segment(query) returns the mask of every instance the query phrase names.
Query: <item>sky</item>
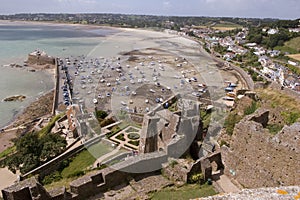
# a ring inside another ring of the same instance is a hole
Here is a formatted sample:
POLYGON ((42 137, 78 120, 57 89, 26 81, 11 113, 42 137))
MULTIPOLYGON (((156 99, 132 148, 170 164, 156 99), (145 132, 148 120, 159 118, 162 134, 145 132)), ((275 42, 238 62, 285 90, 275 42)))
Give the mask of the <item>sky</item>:
POLYGON ((300 19, 300 0, 0 0, 1 5, 0 10, 0 14, 33 13, 109 13, 132 14, 160 15, 175 16, 202 16, 225 17, 240 17, 261 18, 300 19))

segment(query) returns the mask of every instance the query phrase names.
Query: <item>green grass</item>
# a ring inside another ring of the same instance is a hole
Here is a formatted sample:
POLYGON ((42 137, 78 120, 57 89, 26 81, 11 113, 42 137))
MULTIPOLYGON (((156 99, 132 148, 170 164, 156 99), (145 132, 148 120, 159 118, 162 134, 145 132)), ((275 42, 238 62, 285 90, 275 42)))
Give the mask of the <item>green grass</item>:
POLYGON ((228 135, 232 135, 234 130, 235 125, 240 122, 240 121, 242 118, 242 116, 240 116, 235 113, 229 113, 225 120, 224 125, 225 129, 226 127, 226 132, 228 135))
POLYGON ((127 143, 129 143, 135 146, 139 146, 139 140, 131 140, 127 143))
POLYGON ((61 114, 60 114, 53 117, 47 125, 38 132, 39 137, 41 137, 51 132, 51 130, 54 126, 56 121, 60 119, 64 114, 65 113, 61 114))
POLYGON ((299 52, 295 49, 287 46, 277 46, 273 49, 281 51, 282 53, 289 52, 291 54, 295 54, 299 52))
POLYGON ((73 177, 71 178, 67 178, 69 179, 65 178, 60 180, 56 182, 50 183, 52 184, 44 185, 44 186, 48 192, 49 191, 53 189, 56 189, 60 187, 64 187, 68 189, 70 188, 70 184, 73 180, 77 179, 77 177, 73 177))
POLYGON ((200 112, 200 117, 203 123, 203 129, 208 129, 211 119, 211 112, 208 112, 203 109, 201 109, 200 112))
POLYGON ((298 112, 288 111, 290 112, 281 112, 281 114, 284 118, 285 123, 288 125, 290 125, 296 122, 300 117, 300 113, 298 112))
POLYGON ((86 150, 84 150, 79 153, 74 157, 72 159, 69 163, 70 164, 66 164, 66 167, 61 170, 53 172, 53 173, 47 176, 42 180, 43 184, 47 185, 47 188, 66 186, 73 180, 83 175, 89 171, 89 167, 94 164, 97 158, 101 157, 102 156, 111 151, 111 148, 107 145, 102 143, 98 143, 94 145, 93 145, 86 150))
POLYGON ((300 101, 297 99, 280 92, 281 91, 270 89, 272 88, 269 88, 265 89, 258 89, 257 91, 261 99, 263 99, 270 102, 270 103, 274 108, 277 107, 281 107, 285 109, 287 113, 288 112, 300 112, 300 108, 299 105, 300 101))
POLYGON ((16 146, 11 146, 13 147, 10 147, 6 149, 0 153, 0 159, 5 157, 10 154, 15 152, 16 150, 16 146))
POLYGON ((276 124, 268 124, 266 128, 267 128, 272 135, 276 135, 278 132, 282 130, 283 126, 284 125, 276 124))
POLYGON ((252 101, 251 105, 244 110, 244 115, 249 115, 255 112, 259 106, 257 102, 256 101, 252 101))
POLYGON ((157 192, 152 195, 151 199, 154 200, 186 200, 196 198, 211 196, 217 194, 214 190, 212 185, 204 185, 194 184, 192 185, 185 185, 179 188, 173 187, 169 187, 157 192))
POLYGON ((131 127, 129 128, 124 132, 129 133, 133 132, 137 132, 140 131, 134 128, 131 127))
POLYGON ((286 46, 291 48, 294 49, 299 52, 300 50, 300 37, 295 37, 297 38, 294 38, 286 42, 285 45, 286 46))
POLYGON ((76 172, 85 170, 96 161, 96 158, 93 156, 92 156, 90 152, 86 150, 84 150, 78 154, 70 163, 69 166, 62 170, 61 175, 63 178, 67 178, 71 176, 76 173, 76 172))
POLYGON ((116 139, 123 141, 125 141, 125 137, 124 133, 122 133, 118 135, 117 134, 116 139))
POLYGON ((93 145, 88 148, 88 151, 93 157, 98 158, 112 151, 112 148, 108 145, 100 142, 98 143, 93 145))
POLYGON ((284 46, 277 46, 273 49, 278 50, 279 50, 284 53, 285 52, 289 52, 291 54, 296 54, 300 52, 300 37, 295 37, 297 38, 294 38, 284 43, 284 46))

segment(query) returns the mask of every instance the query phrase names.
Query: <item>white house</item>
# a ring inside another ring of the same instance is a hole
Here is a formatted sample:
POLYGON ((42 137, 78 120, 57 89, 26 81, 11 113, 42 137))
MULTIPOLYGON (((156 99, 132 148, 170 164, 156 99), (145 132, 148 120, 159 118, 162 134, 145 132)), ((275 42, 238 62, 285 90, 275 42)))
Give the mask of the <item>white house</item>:
POLYGON ((270 35, 276 34, 280 31, 277 29, 270 29, 266 32, 270 35))

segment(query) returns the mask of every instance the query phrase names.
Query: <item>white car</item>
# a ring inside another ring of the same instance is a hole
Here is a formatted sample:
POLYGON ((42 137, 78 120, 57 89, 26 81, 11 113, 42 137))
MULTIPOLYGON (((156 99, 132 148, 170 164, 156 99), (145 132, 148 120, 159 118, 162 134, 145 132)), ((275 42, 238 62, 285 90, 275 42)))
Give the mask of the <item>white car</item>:
POLYGON ((99 103, 98 102, 96 98, 94 99, 93 100, 94 105, 95 104, 99 103))

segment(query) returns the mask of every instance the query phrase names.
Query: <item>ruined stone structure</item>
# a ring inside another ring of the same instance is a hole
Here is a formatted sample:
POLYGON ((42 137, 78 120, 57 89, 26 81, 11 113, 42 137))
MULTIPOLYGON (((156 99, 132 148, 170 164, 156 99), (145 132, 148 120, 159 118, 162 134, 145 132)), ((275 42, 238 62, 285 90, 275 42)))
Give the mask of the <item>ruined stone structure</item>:
POLYGON ((223 146, 222 148, 222 154, 225 165, 225 173, 234 178, 246 188, 269 187, 295 185, 300 185, 300 178, 294 174, 300 174, 299 167, 300 159, 299 155, 300 151, 300 144, 299 146, 300 136, 299 132, 300 128, 300 123, 296 123, 290 126, 286 126, 278 133, 274 136, 265 128, 268 122, 268 117, 269 111, 265 110, 259 110, 253 114, 248 116, 235 126, 234 133, 230 144, 230 148, 223 146))
MULTIPOLYGON (((83 200, 94 195, 101 195, 109 189, 119 185, 127 182, 131 178, 136 177, 140 175, 138 172, 142 170, 145 166, 149 166, 153 163, 160 163, 166 162, 166 157, 159 153, 155 153, 151 155, 147 155, 147 157, 133 157, 121 163, 116 164, 113 168, 106 168, 93 173, 82 177, 77 179, 70 183, 70 190, 71 191, 67 192, 65 187, 57 188, 50 191, 46 191, 43 186, 38 183, 35 178, 30 178, 15 184, 1 191, 5 200, 29 200, 33 199, 48 200, 83 200), (135 169, 137 173, 132 173, 135 169)), ((150 169, 148 173, 143 173, 145 176, 154 174, 150 169)))
MULTIPOLYGON (((25 200, 29 199, 44 200, 83 200, 95 195, 99 196, 108 190, 117 186, 123 183, 127 183, 131 179, 141 176, 139 173, 132 173, 133 169, 139 172, 143 168, 154 163, 160 163, 167 162, 167 158, 161 153, 151 153, 147 155, 145 154, 140 157, 133 157, 121 163, 114 165, 113 168, 106 168, 92 173, 79 178, 70 183, 70 191, 67 191, 65 187, 57 188, 47 192, 44 187, 38 183, 34 177, 25 180, 15 184, 1 191, 2 192, 4 200, 25 200)), ((165 175, 172 176, 176 173, 180 172, 175 176, 179 177, 177 181, 182 181, 186 183, 191 175, 201 173, 211 171, 211 162, 215 161, 218 163, 222 163, 220 152, 218 152, 199 160, 194 163, 178 162, 182 163, 180 170, 168 170, 165 167, 165 175), (183 164, 186 167, 182 167, 183 164)), ((150 171, 147 173, 143 173, 143 176, 152 176, 155 172, 150 171)), ((211 177, 211 173, 204 177, 206 181, 208 177, 211 177)))
POLYGON ((33 52, 28 55, 27 63, 30 64, 44 65, 48 64, 53 65, 55 64, 55 58, 47 55, 46 53, 42 51, 37 50, 33 52))
POLYGON ((163 174, 171 180, 177 182, 179 181, 184 183, 188 183, 191 177, 196 174, 202 173, 203 177, 203 183, 209 179, 210 178, 212 178, 213 169, 212 165, 214 161, 217 167, 215 170, 223 170, 224 166, 222 160, 221 154, 220 152, 216 152, 212 154, 211 154, 206 157, 201 158, 194 162, 188 162, 187 160, 183 159, 170 159, 169 162, 164 164, 163 167, 163 174))
MULTIPOLYGON (((3 190, 3 194, 5 200, 26 199, 31 199, 31 197, 35 199, 85 199, 91 196, 102 193, 115 186, 127 181, 128 177, 134 177, 141 173, 146 174, 150 174, 157 170, 161 169, 163 163, 167 162, 169 157, 179 157, 188 150, 196 135, 199 130, 199 103, 191 100, 179 99, 178 104, 180 111, 175 114, 164 108, 159 106, 152 112, 145 116, 143 124, 143 128, 141 136, 140 149, 142 153, 137 156, 130 157, 119 163, 113 165, 113 168, 108 168, 98 171, 91 175, 87 175, 74 181, 70 185, 70 192, 66 192, 66 188, 59 188, 53 191, 46 192, 34 179, 26 180, 3 190), (24 190, 27 195, 25 199, 19 194, 24 190), (28 186, 26 181, 31 182, 28 186), (34 188, 40 188, 39 190, 34 188)), ((200 161, 202 170, 207 171, 205 166, 200 161)), ((192 172, 201 168, 191 166, 192 172)), ((69 116, 70 120, 72 112, 70 110, 69 116)), ((184 173, 188 174, 189 170, 184 173)), ((188 177, 186 174, 182 176, 188 177)))
POLYGON ((172 112, 160 105, 153 111, 144 116, 143 127, 141 133, 140 145, 139 150, 140 153, 147 153, 159 151, 163 151, 167 153, 170 157, 179 157, 187 151, 200 129, 199 128, 200 121, 199 112, 200 106, 198 102, 177 97, 178 101, 178 105, 179 111, 175 113, 172 112))

